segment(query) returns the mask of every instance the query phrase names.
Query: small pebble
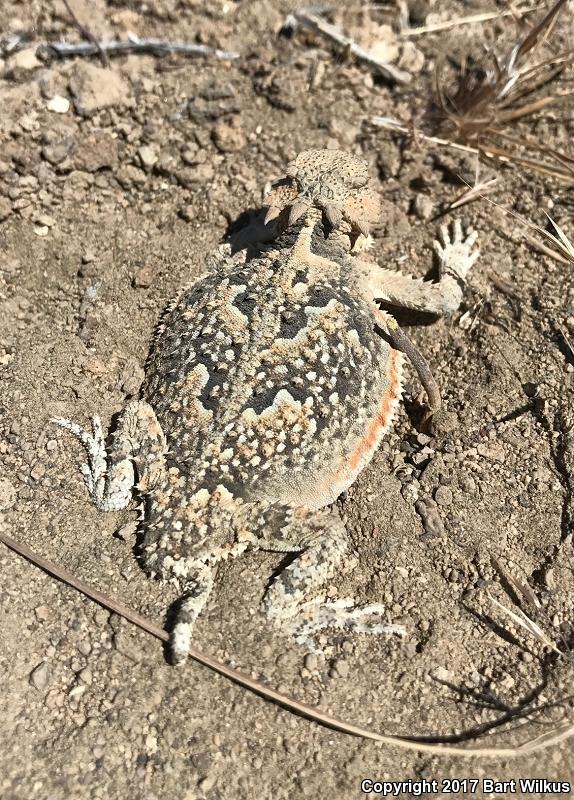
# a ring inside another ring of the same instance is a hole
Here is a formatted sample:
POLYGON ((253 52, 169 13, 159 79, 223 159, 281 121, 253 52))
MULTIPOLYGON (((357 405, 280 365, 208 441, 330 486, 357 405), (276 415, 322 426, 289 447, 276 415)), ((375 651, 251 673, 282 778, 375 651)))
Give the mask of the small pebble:
POLYGON ((184 207, 180 208, 178 213, 181 218, 187 222, 192 222, 196 217, 196 211, 194 205, 189 205, 184 207))
POLYGON ((319 660, 315 653, 308 653, 304 659, 304 667, 311 672, 316 671, 318 666, 319 660))
POLYGON ((34 609, 36 616, 40 621, 46 621, 50 616, 50 608, 45 605, 41 605, 34 609))
POLYGON ((123 525, 115 531, 114 536, 124 541, 132 538, 136 533, 139 525, 138 521, 130 521, 123 525))
POLYGON ((216 780, 216 776, 204 776, 198 781, 197 785, 199 789, 203 792, 207 792, 211 790, 215 786, 216 780))
POLYGON ((86 640, 80 640, 77 644, 77 649, 82 655, 87 656, 91 653, 92 648, 90 642, 86 640))
POLYGON ((476 490, 476 484, 474 480, 471 476, 463 475, 459 479, 459 485, 462 490, 467 493, 473 494, 476 490))
POLYGON ((188 165, 193 165, 197 163, 197 148, 195 149, 188 148, 182 153, 181 157, 184 162, 188 165))
POLYGON ((7 509, 13 506, 16 501, 16 491, 12 484, 6 478, 0 478, 0 509, 7 509))
POLYGON ((78 676, 79 680, 84 684, 91 684, 93 679, 93 675, 91 669, 87 667, 82 669, 78 676))
POLYGON ((54 218, 48 215, 40 214, 35 219, 36 224, 50 228, 55 226, 56 222, 54 218))
POLYGON ((75 686, 69 691, 68 695, 70 699, 74 699, 79 698, 86 690, 88 686, 81 684, 75 686))
POLYGON ((63 114, 68 112, 70 108, 70 101, 66 98, 60 95, 56 95, 50 99, 47 104, 47 108, 48 110, 56 113, 63 114))
POLYGON ((441 517, 437 509, 437 504, 429 497, 418 500, 415 504, 415 509, 421 518, 425 531, 426 536, 432 538, 443 537, 445 532, 441 517))
POLYGON ((331 677, 335 677, 346 678, 349 674, 350 670, 349 663, 342 659, 338 659, 331 668, 329 673, 331 677))
POLYGON ((530 653, 526 651, 521 651, 520 656, 521 660, 525 663, 531 663, 534 659, 533 655, 530 653))
POLYGON ((41 462, 37 462, 31 470, 30 473, 31 477, 35 480, 39 480, 46 474, 46 469, 45 465, 41 462))
POLYGON ((447 506, 451 505, 453 501, 453 497, 452 490, 445 486, 439 486, 434 493, 434 498, 436 502, 439 506, 447 506))
POLYGON ((221 152, 235 152, 244 148, 247 143, 247 138, 242 127, 241 121, 237 116, 229 120, 222 119, 218 121, 213 129, 212 136, 214 143, 221 152))
POLYGON ((46 662, 42 662, 31 671, 29 678, 30 682, 33 687, 40 691, 46 689, 50 681, 50 675, 48 666, 46 662))
POLYGON ((139 288, 148 288, 152 285, 153 281, 153 273, 152 269, 148 266, 144 266, 138 270, 133 279, 132 283, 134 287, 139 288))
POLYGON ((145 145, 140 147, 138 151, 138 155, 141 163, 144 168, 150 169, 156 164, 158 160, 158 156, 154 148, 150 146, 145 145))
POLYGON ((73 147, 73 141, 72 137, 68 137, 43 146, 41 152, 44 159, 53 165, 61 164, 69 155, 73 147))
POLYGON ((432 198, 423 194, 418 194, 414 200, 413 209, 418 218, 424 221, 428 221, 433 216, 434 210, 434 204, 432 198))

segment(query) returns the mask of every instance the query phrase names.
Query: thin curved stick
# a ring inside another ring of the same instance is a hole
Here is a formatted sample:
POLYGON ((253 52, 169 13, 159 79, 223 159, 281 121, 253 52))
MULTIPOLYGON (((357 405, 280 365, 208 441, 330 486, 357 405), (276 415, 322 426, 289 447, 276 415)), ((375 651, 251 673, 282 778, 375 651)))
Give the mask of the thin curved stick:
MULTIPOLYGON (((418 741, 414 738, 382 734, 336 718, 283 694, 191 647, 189 654, 193 659, 259 695, 298 714, 335 730, 412 751, 459 756, 465 758, 498 758, 505 759, 518 757, 550 747, 574 736, 574 724, 568 723, 515 747, 492 747, 470 748, 418 741)), ((116 600, 109 597, 73 575, 63 568, 35 553, 24 544, 0 532, 0 540, 9 548, 57 579, 69 585, 107 609, 115 613, 164 642, 169 641, 169 633, 162 628, 116 600)))

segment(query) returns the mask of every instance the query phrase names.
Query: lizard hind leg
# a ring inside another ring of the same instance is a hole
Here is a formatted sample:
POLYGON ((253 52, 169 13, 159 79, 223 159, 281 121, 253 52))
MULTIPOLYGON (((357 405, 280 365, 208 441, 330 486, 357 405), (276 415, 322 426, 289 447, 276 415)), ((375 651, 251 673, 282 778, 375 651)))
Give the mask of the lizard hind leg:
POLYGON ((223 559, 234 558, 251 549, 299 553, 294 561, 275 578, 266 592, 262 605, 266 618, 310 651, 317 649, 312 636, 327 627, 362 633, 403 633, 403 626, 391 625, 385 620, 385 608, 379 604, 357 608, 351 598, 328 600, 320 588, 333 574, 348 548, 347 533, 338 515, 330 510, 313 511, 288 505, 255 502, 242 505, 228 520, 236 541, 197 554, 196 558, 180 561, 170 561, 172 573, 183 585, 183 593, 178 605, 170 639, 170 657, 174 665, 184 664, 190 651, 194 627, 213 589, 217 563, 223 559))
POLYGON ((352 598, 328 599, 320 589, 333 574, 350 546, 343 522, 333 510, 310 511, 300 508, 285 506, 271 506, 268 511, 283 517, 279 526, 273 526, 259 538, 257 544, 261 549, 298 552, 299 556, 274 579, 263 600, 263 610, 269 620, 311 651, 317 649, 312 637, 325 628, 340 629, 351 632, 377 634, 404 633, 403 627, 386 622, 385 609, 380 603, 358 608, 352 598))

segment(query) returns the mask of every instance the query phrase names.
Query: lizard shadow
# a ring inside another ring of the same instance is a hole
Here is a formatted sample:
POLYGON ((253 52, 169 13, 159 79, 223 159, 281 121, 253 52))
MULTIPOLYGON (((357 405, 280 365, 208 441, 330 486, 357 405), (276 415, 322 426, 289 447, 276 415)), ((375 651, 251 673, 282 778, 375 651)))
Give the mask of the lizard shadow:
POLYGON ((228 224, 223 236, 223 242, 231 246, 232 253, 236 253, 252 245, 267 243, 275 237, 277 232, 275 220, 265 224, 263 219, 264 215, 261 207, 251 207, 241 212, 235 219, 228 220, 228 224))
MULTIPOLYGON (((444 737, 439 737, 441 742, 454 744, 473 740, 499 728, 507 725, 511 722, 531 719, 542 712, 563 707, 563 703, 569 698, 564 697, 551 701, 544 701, 543 694, 548 687, 554 659, 544 657, 540 661, 541 674, 537 685, 528 690, 517 702, 511 704, 496 696, 493 691, 487 688, 483 689, 474 689, 456 684, 450 681, 432 677, 433 681, 447 688, 457 695, 458 701, 472 707, 485 711, 498 712, 499 716, 465 729, 459 733, 444 737), (542 701, 537 705, 538 699, 542 701)), ((436 741, 436 737, 419 736, 417 740, 423 742, 431 742, 436 741)), ((540 725, 545 725, 541 720, 540 725)))

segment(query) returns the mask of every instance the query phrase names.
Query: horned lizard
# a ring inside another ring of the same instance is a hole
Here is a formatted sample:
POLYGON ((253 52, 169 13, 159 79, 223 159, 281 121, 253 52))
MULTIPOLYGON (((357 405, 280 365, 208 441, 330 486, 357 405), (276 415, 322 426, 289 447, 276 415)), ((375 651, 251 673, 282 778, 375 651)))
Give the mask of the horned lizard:
POLYGON ((99 418, 93 417, 91 433, 63 418, 53 420, 78 438, 88 455, 81 469, 89 494, 101 512, 126 508, 135 490, 145 499, 141 557, 148 571, 180 584, 182 596, 171 638, 171 656, 174 663, 185 661, 195 621, 211 594, 217 562, 257 549, 300 554, 271 584, 262 601, 266 618, 309 649, 317 632, 327 627, 367 633, 387 633, 401 629, 387 623, 382 604, 356 608, 352 599, 327 599, 320 591, 350 547, 345 527, 333 503, 370 461, 394 414, 401 395, 401 368, 404 351, 413 361, 436 409, 440 397, 425 362, 389 314, 379 309, 377 301, 442 314, 453 312, 460 305, 466 274, 478 256, 475 232, 464 238, 460 222, 454 222, 452 242, 446 227, 435 247, 441 265, 438 283, 414 279, 367 261, 364 252, 366 239, 381 210, 365 161, 340 150, 310 150, 300 153, 268 195, 266 223, 275 227, 274 240, 234 254, 225 246, 210 260, 208 274, 178 296, 164 313, 151 349, 140 398, 126 404, 108 450, 99 418))

